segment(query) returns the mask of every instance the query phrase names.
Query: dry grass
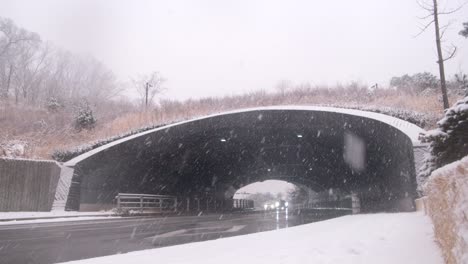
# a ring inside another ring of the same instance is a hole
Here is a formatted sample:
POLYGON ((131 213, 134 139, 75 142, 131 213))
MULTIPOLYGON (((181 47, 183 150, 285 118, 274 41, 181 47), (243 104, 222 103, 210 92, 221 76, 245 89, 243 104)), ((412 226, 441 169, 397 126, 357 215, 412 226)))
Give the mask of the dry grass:
POLYGON ((465 263, 468 259, 468 243, 466 235, 468 229, 468 156, 463 159, 448 165, 433 172, 424 188, 427 197, 428 213, 432 219, 434 226, 435 234, 435 238, 441 249, 446 263, 451 264, 460 264, 465 263))
MULTIPOLYGON (((299 88, 279 93, 268 93, 264 91, 257 91, 242 95, 217 98, 205 98, 196 100, 178 101, 162 101, 160 105, 148 111, 140 111, 127 103, 121 102, 106 102, 93 106, 98 120, 97 126, 94 130, 77 132, 72 128, 73 113, 72 109, 63 109, 56 113, 51 113, 40 107, 32 107, 25 105, 16 105, 5 102, 0 102, 0 157, 2 153, 2 145, 13 140, 19 140, 28 143, 22 157, 49 159, 53 151, 59 149, 67 149, 105 138, 121 134, 143 127, 167 123, 229 110, 251 107, 277 105, 351 105, 389 107, 431 114, 437 117, 435 120, 442 115, 441 104, 437 95, 418 96, 387 89, 375 90, 371 92, 366 88, 354 85, 349 87, 319 88, 299 88)), ((451 102, 455 102, 459 98, 451 96, 451 102)), ((429 127, 434 126, 434 121, 429 127)))

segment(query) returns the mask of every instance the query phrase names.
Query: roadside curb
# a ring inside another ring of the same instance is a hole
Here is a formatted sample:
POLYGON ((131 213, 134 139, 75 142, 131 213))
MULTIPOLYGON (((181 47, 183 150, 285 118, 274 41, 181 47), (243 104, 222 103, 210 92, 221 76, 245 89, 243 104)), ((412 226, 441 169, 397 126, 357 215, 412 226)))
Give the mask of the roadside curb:
MULTIPOLYGON (((110 214, 91 214, 69 215, 45 216, 32 217, 10 218, 0 218, 0 222, 9 222, 9 221, 13 222, 22 221, 48 219, 69 218, 92 217, 104 217, 126 219, 138 218, 161 217, 184 216, 196 216, 201 214, 199 213, 174 213, 172 214, 148 213, 129 215, 121 215, 109 213, 110 214)), ((240 214, 254 214, 264 212, 262 211, 245 211, 240 214)), ((204 215, 214 213, 212 212, 201 213, 204 215)), ((223 212, 225 213, 231 213, 233 212, 223 212)))
POLYGON ((6 218, 0 219, 0 222, 17 221, 37 220, 44 219, 49 219, 64 218, 83 217, 101 217, 99 216, 106 217, 112 217, 117 216, 119 215, 105 214, 90 214, 88 215, 73 215, 55 216, 51 216, 37 217, 33 217, 13 218, 6 218))

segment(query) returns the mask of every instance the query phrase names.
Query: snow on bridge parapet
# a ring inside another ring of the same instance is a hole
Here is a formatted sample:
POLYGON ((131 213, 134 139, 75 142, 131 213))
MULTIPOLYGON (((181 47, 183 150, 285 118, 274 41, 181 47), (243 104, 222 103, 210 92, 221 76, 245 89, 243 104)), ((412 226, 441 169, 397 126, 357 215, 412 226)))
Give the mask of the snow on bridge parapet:
POLYGON ((320 106, 302 106, 286 105, 284 106, 271 106, 248 108, 224 112, 214 114, 191 119, 162 126, 125 137, 101 146, 80 155, 64 163, 65 166, 70 167, 74 167, 79 162, 101 151, 129 140, 155 132, 191 122, 210 118, 220 116, 248 112, 271 110, 297 110, 323 112, 337 113, 367 118, 382 122, 394 127, 401 131, 411 139, 414 147, 417 147, 423 145, 419 139, 419 135, 426 131, 416 125, 404 120, 384 114, 366 111, 344 108, 320 106))

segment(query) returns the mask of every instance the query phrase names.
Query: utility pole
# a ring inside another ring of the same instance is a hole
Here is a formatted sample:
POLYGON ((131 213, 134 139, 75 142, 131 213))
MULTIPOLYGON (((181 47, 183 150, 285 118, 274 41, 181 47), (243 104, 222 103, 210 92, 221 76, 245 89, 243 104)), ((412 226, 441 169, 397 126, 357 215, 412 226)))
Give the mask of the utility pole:
POLYGON ((148 99, 149 87, 152 87, 149 82, 146 82, 145 89, 145 106, 146 110, 148 106, 148 99))

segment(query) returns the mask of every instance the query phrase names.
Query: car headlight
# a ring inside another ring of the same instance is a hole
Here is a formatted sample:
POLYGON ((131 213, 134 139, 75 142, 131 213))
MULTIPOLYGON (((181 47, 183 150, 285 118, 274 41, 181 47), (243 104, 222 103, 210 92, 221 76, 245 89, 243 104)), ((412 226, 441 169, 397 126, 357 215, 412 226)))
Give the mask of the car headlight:
POLYGON ((279 202, 275 202, 275 207, 279 207, 280 203, 279 202))
POLYGON ((289 203, 287 202, 285 202, 285 207, 288 207, 289 203))

